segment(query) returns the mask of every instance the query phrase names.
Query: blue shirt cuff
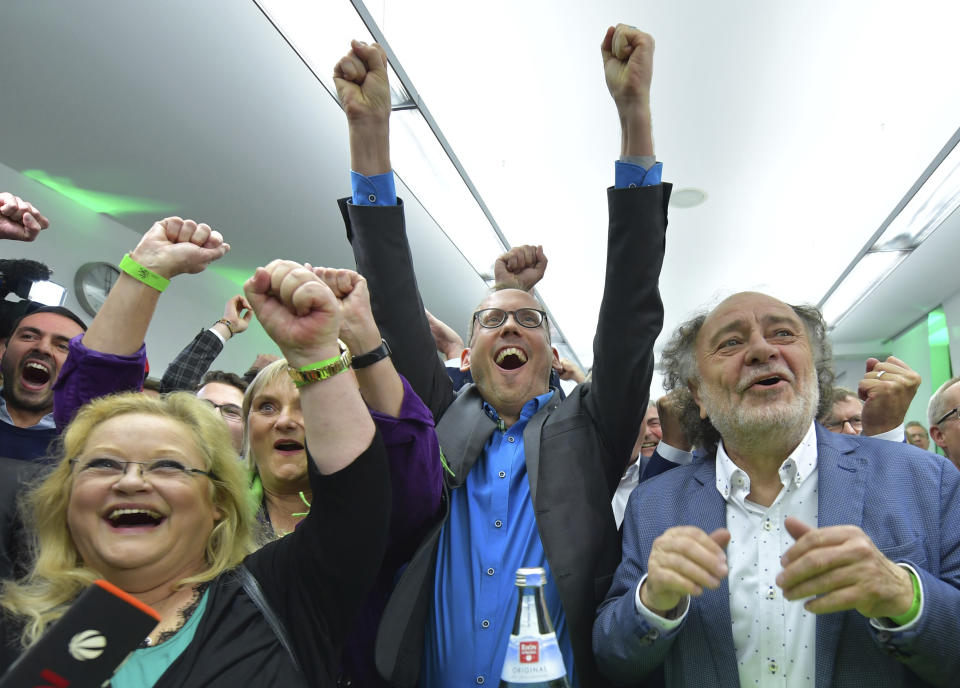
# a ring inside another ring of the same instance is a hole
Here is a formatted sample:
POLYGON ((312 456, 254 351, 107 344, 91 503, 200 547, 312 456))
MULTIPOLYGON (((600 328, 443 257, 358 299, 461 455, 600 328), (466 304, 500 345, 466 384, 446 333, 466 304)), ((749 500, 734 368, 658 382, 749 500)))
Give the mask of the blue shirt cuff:
POLYGON ((642 186, 653 186, 661 183, 662 171, 662 163, 657 162, 648 170, 639 165, 632 163, 619 160, 615 162, 615 189, 632 188, 642 186))
POLYGON ((352 200, 354 205, 380 206, 396 206, 397 202, 394 175, 392 171, 369 177, 351 170, 352 200))

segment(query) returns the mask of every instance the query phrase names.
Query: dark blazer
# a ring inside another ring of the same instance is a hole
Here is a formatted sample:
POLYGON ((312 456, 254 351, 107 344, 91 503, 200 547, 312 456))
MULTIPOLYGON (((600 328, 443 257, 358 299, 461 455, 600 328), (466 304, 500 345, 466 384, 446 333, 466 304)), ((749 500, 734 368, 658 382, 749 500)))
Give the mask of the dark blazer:
POLYGON ((7 458, 0 458, 0 579, 19 577, 25 574, 30 563, 25 529, 18 508, 24 489, 48 469, 45 465, 29 461, 7 458))
MULTIPOLYGON (((669 185, 608 191, 610 217, 605 288, 594 345, 593 382, 581 384, 562 403, 556 393, 527 424, 524 434, 526 465, 538 529, 561 599, 568 624, 580 685, 593 688, 610 685, 597 671, 589 640, 594 610, 608 587, 619 556, 619 540, 610 504, 645 409, 653 368, 653 344, 662 327, 663 311, 655 277, 659 275, 663 258, 669 185)), ((444 366, 438 359, 420 298, 404 228, 402 204, 394 207, 357 206, 340 201, 359 271, 368 279, 374 315, 393 349, 393 362, 435 414, 440 444, 455 476, 446 475, 448 490, 461 486, 496 426, 483 410, 480 394, 470 383, 456 397, 444 366)), ((441 522, 432 529, 402 576, 383 616, 377 642, 376 660, 379 671, 397 686, 416 686, 423 647, 424 624, 429 608, 441 522)))
MULTIPOLYGON (((816 687, 957 685, 960 668, 960 472, 945 459, 931 460, 929 453, 909 445, 870 438, 830 433, 817 425, 819 527, 848 524, 859 526, 891 561, 909 563, 919 572, 924 592, 923 611, 915 629, 897 634, 876 630, 856 611, 818 615, 816 622, 816 687)), ((639 486, 628 503, 624 526, 623 559, 607 598, 598 611, 594 632, 594 646, 602 672, 621 681, 636 680, 663 664, 667 686, 740 686, 733 642, 728 582, 693 599, 686 620, 677 632, 661 636, 636 612, 634 598, 637 583, 645 572, 652 541, 671 525, 690 524, 709 532, 726 524, 726 504, 715 485, 715 454, 703 461, 673 469, 639 486)))

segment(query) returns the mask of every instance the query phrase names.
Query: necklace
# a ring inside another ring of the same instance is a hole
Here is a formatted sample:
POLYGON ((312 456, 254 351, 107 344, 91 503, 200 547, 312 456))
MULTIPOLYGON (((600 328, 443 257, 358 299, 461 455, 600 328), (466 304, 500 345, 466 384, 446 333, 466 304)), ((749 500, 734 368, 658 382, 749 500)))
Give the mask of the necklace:
POLYGON ((193 594, 189 603, 179 611, 174 628, 162 631, 155 642, 148 636, 138 645, 138 649, 142 649, 156 646, 170 639, 186 624, 198 607, 203 594, 210 582, 203 582, 195 585, 193 589, 193 594))

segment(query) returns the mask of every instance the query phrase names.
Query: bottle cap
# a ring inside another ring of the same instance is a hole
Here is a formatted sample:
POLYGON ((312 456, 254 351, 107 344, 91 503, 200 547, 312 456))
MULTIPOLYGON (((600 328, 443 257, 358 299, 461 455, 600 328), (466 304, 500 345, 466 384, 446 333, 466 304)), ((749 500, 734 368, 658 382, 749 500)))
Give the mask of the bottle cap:
POLYGON ((533 586, 543 586, 546 582, 546 573, 544 567, 532 567, 530 568, 521 568, 517 570, 516 577, 516 585, 520 587, 533 586))

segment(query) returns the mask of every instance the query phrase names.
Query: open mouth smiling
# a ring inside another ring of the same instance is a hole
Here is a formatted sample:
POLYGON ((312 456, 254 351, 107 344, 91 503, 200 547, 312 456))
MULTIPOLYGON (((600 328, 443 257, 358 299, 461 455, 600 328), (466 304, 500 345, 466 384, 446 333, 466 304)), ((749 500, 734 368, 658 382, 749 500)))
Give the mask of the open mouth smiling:
POLYGON ((52 376, 52 371, 50 366, 43 362, 32 359, 25 362, 21 372, 21 381, 28 389, 41 389, 50 383, 52 376))
POLYGON ((500 369, 515 371, 527 363, 527 354, 520 348, 509 346, 498 351, 495 357, 495 362, 500 369))
POLYGON ((118 529, 127 528, 150 528, 160 525, 166 518, 158 512, 151 509, 143 508, 115 508, 108 513, 105 520, 114 528, 118 529))

